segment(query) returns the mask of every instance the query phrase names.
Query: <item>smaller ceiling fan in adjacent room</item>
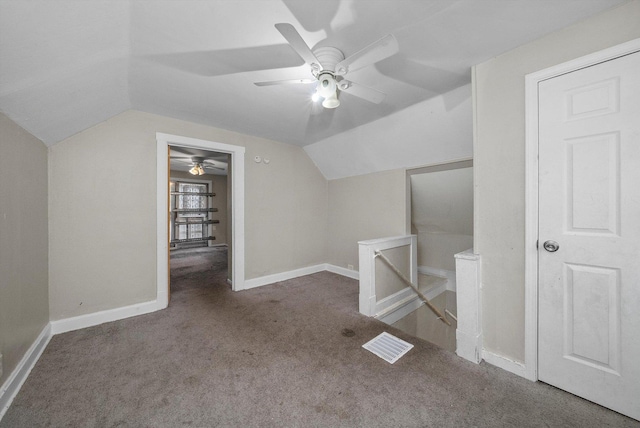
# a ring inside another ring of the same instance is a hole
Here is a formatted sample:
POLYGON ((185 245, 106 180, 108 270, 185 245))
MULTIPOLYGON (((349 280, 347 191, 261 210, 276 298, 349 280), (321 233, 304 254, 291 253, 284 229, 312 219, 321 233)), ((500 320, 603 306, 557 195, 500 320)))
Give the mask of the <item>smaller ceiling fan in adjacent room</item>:
POLYGON ((343 91, 370 102, 378 104, 384 100, 387 94, 372 88, 358 84, 344 77, 349 73, 373 64, 397 53, 399 49, 396 38, 390 34, 382 38, 359 51, 345 58, 344 54, 337 48, 329 46, 319 47, 312 51, 292 25, 287 23, 278 23, 275 27, 310 68, 310 76, 297 79, 261 82, 256 82, 255 85, 260 86, 295 84, 316 84, 316 90, 312 98, 315 102, 322 98, 322 105, 326 108, 337 108, 340 104, 339 93, 343 91))
POLYGON ((228 167, 228 155, 223 153, 209 152, 198 150, 192 150, 181 148, 171 147, 170 158, 171 169, 176 170, 187 171, 193 175, 202 175, 206 174, 223 175, 227 175, 228 167))

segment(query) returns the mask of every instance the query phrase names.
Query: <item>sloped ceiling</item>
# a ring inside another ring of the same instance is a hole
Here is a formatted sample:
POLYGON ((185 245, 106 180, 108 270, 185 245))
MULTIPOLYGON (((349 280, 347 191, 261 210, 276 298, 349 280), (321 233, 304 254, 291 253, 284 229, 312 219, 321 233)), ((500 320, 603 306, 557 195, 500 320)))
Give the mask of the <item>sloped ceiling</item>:
POLYGON ((414 0, 263 0, 155 1, 133 0, 0 0, 0 110, 49 146, 127 109, 137 109, 302 146, 351 139, 369 125, 386 126, 405 111, 470 84, 470 66, 618 4, 623 0, 414 0), (385 101, 377 106, 346 93, 341 94, 342 105, 334 110, 324 109, 309 99, 314 85, 299 85, 256 87, 253 82, 308 77, 310 72, 273 25, 282 21, 293 24, 310 47, 336 46, 347 56, 392 32, 401 46, 398 54, 349 75, 352 80, 387 93, 385 101))

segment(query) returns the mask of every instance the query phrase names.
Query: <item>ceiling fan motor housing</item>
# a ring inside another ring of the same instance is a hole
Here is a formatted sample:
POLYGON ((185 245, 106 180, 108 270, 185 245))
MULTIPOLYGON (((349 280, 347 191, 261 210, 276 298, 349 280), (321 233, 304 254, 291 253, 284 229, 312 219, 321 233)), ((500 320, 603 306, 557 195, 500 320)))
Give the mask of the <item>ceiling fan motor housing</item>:
POLYGON ((316 57, 320 63, 321 68, 321 72, 328 72, 335 73, 335 66, 345 58, 343 53, 338 49, 334 47, 327 46, 323 47, 316 48, 313 52, 316 57))

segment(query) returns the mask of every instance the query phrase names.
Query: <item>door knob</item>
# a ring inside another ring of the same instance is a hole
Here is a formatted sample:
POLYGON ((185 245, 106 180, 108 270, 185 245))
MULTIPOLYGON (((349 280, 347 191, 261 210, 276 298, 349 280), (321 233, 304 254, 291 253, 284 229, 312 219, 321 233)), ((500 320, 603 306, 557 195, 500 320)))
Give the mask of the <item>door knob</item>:
POLYGON ((546 251, 551 252, 555 252, 559 249, 559 245, 556 241, 550 240, 544 242, 543 247, 546 251))

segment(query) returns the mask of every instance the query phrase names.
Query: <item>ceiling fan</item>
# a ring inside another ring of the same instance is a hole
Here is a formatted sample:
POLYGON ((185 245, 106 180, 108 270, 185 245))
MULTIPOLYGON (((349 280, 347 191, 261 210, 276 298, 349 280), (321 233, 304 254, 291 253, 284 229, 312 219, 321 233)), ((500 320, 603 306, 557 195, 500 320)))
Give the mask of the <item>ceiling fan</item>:
MULTIPOLYGON (((200 156, 190 156, 180 153, 178 153, 173 150, 172 151, 170 159, 172 165, 179 165, 186 168, 192 167, 187 170, 193 175, 202 175, 206 174, 208 170, 218 170, 226 173, 228 165, 226 161, 200 156)), ((214 171, 210 173, 215 173, 214 171)))
POLYGON ((264 86, 288 84, 316 84, 316 91, 312 98, 315 102, 323 98, 322 105, 326 108, 337 108, 340 104, 338 97, 339 92, 343 91, 370 102, 378 104, 382 102, 386 96, 383 92, 353 82, 344 78, 348 73, 365 67, 380 61, 397 53, 399 49, 397 41, 392 34, 388 35, 347 57, 337 48, 329 46, 316 48, 313 52, 304 41, 293 25, 286 23, 277 23, 275 27, 310 68, 311 77, 296 79, 261 82, 253 83, 258 86, 264 86))
POLYGON ((187 171, 193 175, 202 175, 206 174, 206 169, 216 169, 226 171, 226 164, 223 166, 219 166, 217 162, 200 157, 195 156, 191 158, 192 167, 187 171))

